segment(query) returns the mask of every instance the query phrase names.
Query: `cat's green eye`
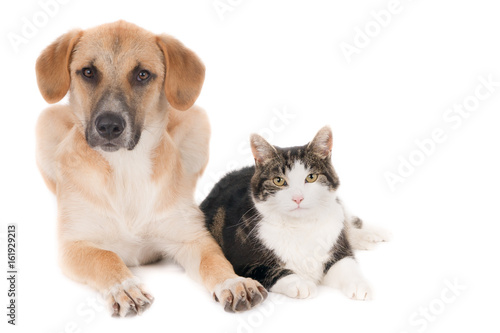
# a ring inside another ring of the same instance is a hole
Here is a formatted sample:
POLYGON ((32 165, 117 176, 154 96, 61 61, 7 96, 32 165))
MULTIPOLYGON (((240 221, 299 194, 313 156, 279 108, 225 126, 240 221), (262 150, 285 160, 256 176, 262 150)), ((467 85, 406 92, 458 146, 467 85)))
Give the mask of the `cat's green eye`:
POLYGON ((317 174, 309 174, 306 178, 306 182, 311 183, 315 182, 317 180, 318 176, 317 174))
POLYGON ((280 177, 276 177, 273 179, 273 183, 277 186, 284 186, 286 183, 285 179, 280 177))

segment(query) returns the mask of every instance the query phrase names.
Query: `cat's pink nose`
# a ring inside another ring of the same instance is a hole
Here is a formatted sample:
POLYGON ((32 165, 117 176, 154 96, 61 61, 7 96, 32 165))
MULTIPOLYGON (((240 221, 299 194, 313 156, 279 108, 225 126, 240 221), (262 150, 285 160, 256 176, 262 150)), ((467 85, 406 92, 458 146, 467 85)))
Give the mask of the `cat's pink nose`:
POLYGON ((294 196, 293 195, 292 200, 298 204, 299 204, 304 200, 303 196, 294 196))

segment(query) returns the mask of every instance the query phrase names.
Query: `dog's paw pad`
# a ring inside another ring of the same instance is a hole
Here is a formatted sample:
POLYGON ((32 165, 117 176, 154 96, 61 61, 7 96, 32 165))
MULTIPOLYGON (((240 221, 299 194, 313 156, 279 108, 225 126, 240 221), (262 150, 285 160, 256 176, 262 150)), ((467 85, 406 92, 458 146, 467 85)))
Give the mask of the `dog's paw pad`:
POLYGON ((248 310, 264 301, 267 297, 267 292, 260 283, 249 278, 238 277, 238 278, 229 279, 216 286, 214 293, 214 299, 222 304, 226 312, 240 312, 248 310))
POLYGON ((148 292, 146 292, 144 286, 141 285, 136 278, 132 278, 126 280, 123 282, 112 287, 107 293, 106 297, 113 316, 125 317, 128 316, 141 315, 144 311, 150 307, 154 300, 154 297, 148 292))

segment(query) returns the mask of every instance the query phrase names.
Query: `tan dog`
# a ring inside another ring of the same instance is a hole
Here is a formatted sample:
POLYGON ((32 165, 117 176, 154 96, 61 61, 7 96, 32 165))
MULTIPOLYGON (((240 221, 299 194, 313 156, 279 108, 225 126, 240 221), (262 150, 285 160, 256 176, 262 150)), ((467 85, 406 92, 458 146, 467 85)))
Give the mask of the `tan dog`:
POLYGON ((60 101, 69 90, 69 105, 51 106, 40 115, 37 127, 37 161, 47 186, 56 194, 58 205, 58 230, 62 269, 71 278, 90 285, 104 294, 114 315, 141 314, 154 299, 127 267, 153 262, 164 256, 172 256, 193 277, 199 279, 227 311, 243 311, 261 302, 268 296, 265 290, 257 281, 238 277, 218 246, 205 229, 203 216, 193 199, 196 182, 207 164, 210 132, 207 116, 203 110, 193 105, 199 94, 204 80, 204 66, 196 55, 177 40, 167 35, 155 35, 129 23, 121 21, 82 31, 76 30, 66 33, 45 49, 37 60, 36 69, 39 88, 46 101, 52 104, 60 101))

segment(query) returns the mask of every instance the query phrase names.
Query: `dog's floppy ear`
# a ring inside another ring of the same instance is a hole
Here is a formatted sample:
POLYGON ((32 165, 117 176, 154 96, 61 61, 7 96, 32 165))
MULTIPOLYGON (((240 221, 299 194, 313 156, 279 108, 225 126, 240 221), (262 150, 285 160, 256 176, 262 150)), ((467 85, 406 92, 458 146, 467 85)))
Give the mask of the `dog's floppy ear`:
POLYGON ((61 36, 50 45, 43 50, 36 63, 36 71, 38 87, 44 99, 49 103, 55 103, 61 100, 66 94, 70 86, 70 79, 69 64, 73 48, 78 41, 82 34, 82 30, 73 30, 61 36))
POLYGON ((165 65, 166 69, 164 87, 166 96, 168 101, 175 109, 184 111, 188 109, 193 105, 200 93, 204 81, 205 73, 205 66, 194 52, 187 48, 179 41, 168 35, 162 34, 157 37, 157 43, 162 51, 165 59, 165 65))

